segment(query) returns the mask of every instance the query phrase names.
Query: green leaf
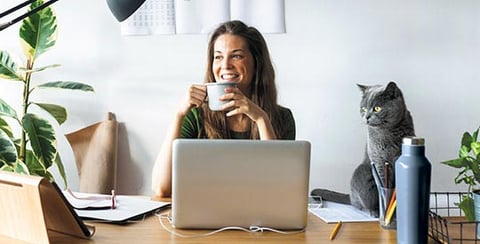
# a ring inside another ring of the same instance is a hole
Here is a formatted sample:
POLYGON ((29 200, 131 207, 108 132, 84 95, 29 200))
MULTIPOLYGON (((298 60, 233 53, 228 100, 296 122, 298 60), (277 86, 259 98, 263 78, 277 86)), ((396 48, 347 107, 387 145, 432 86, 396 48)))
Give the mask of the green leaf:
POLYGON ((0 130, 0 160, 4 163, 10 164, 13 165, 17 160, 17 151, 15 145, 10 138, 9 135, 2 130, 0 130))
POLYGON ((469 196, 463 196, 462 200, 459 205, 458 205, 460 209, 462 209, 465 214, 466 219, 469 221, 475 221, 474 204, 474 203, 473 199, 469 196))
POLYGON ((79 90, 89 92, 93 92, 94 90, 92 86, 82 83, 70 81, 57 81, 53 82, 50 82, 44 83, 38 86, 38 88, 58 88, 62 89, 79 90))
POLYGON ((60 64, 55 64, 51 65, 41 67, 37 68, 36 68, 29 70, 24 69, 26 68, 21 68, 19 69, 25 72, 29 72, 31 73, 38 72, 51 68, 53 68, 61 66, 60 64))
POLYGON ((0 168, 1 172, 2 171, 14 172, 14 169, 11 165, 5 164, 0 168))
POLYGON ((14 172, 24 174, 30 175, 29 169, 28 169, 27 165, 23 162, 19 160, 15 165, 14 170, 14 172))
POLYGON ((477 141, 480 128, 477 128, 477 130, 475 130, 472 136, 472 140, 475 141, 477 141))
POLYGON ((29 169, 30 173, 33 175, 42 175, 46 174, 44 172, 48 170, 38 161, 38 160, 35 156, 32 150, 27 150, 26 153, 25 159, 25 163, 29 169))
POLYGON ((56 139, 53 127, 48 121, 33 114, 25 114, 22 120, 23 127, 27 134, 30 140, 30 144, 32 149, 35 156, 47 170, 53 163, 57 154, 56 143, 56 139))
POLYGON ((67 112, 65 108, 61 106, 53 104, 37 103, 32 103, 35 104, 46 111, 55 118, 55 119, 60 125, 64 123, 66 121, 67 117, 67 112))
POLYGON ((55 160, 55 164, 56 164, 60 174, 63 180, 65 188, 69 187, 68 186, 68 182, 67 184, 65 169, 61 159, 60 154, 57 154, 57 156, 55 160))
POLYGON ((4 101, 1 98, 0 100, 0 116, 6 116, 11 117, 17 119, 17 114, 15 110, 9 105, 4 101))
POLYGON ((468 146, 462 145, 460 148, 459 153, 459 157, 462 158, 466 158, 468 157, 471 150, 470 145, 470 143, 468 146))
POLYGON ((476 156, 480 155, 480 142, 473 142, 471 145, 472 150, 475 156, 476 156))
MULTIPOLYGON (((20 30, 20 37, 23 41, 22 45, 24 53, 28 60, 32 61, 48 50, 55 45, 57 36, 57 22, 56 17, 51 8, 47 7, 30 16, 23 20, 20 30)), ((45 1, 42 0, 38 0, 30 5, 30 10, 40 5, 45 1)))
POLYGON ((18 73, 18 66, 11 58, 8 52, 2 50, 1 52, 0 50, 0 78, 2 78, 12 80, 23 80, 21 75, 19 74, 18 73))
POLYGON ((463 135, 461 143, 463 149, 463 147, 465 147, 467 152, 471 151, 470 150, 470 146, 473 141, 473 139, 471 135, 469 134, 471 133, 465 132, 463 135))
POLYGON ((464 159, 462 158, 457 158, 459 159, 454 159, 442 162, 440 163, 456 168, 460 168, 465 166, 466 164, 465 162, 464 164, 464 159))
POLYGON ((4 131, 8 136, 8 137, 12 138, 13 137, 13 133, 10 127, 6 121, 1 117, 0 118, 0 130, 4 131))

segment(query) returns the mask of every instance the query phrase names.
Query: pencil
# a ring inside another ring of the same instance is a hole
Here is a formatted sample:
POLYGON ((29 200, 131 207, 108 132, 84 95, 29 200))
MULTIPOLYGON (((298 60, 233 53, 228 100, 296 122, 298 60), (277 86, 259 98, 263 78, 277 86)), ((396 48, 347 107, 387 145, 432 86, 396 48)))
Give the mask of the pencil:
POLYGON ((333 240, 336 236, 338 232, 342 225, 342 221, 338 221, 340 222, 337 222, 336 226, 335 226, 330 235, 330 240, 333 240))
POLYGON ((388 212, 392 207, 393 204, 396 199, 396 189, 394 189, 389 202, 388 205, 388 206, 385 213, 389 213, 388 212))
POLYGON ((396 200, 397 199, 393 200, 393 203, 390 209, 389 208, 386 214, 385 225, 389 225, 394 212, 396 208, 396 200))

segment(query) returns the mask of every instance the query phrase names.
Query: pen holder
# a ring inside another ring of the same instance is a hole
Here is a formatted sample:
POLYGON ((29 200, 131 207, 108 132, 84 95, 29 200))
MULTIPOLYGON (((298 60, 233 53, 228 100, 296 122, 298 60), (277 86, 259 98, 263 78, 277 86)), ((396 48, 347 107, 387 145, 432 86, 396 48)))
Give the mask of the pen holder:
POLYGON ((381 227, 385 229, 396 229, 396 195, 395 188, 390 188, 378 187, 379 203, 379 222, 381 227))

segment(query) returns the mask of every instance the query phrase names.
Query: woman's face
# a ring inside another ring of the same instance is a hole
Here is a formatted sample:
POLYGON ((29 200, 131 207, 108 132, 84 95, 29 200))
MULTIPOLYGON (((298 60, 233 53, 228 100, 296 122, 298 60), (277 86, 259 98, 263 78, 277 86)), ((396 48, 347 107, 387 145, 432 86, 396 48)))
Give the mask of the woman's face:
POLYGON ((216 82, 239 82, 239 87, 244 93, 249 91, 250 84, 254 74, 254 58, 249 50, 247 42, 242 37, 229 34, 223 34, 217 38, 214 44, 214 48, 212 69, 216 82))

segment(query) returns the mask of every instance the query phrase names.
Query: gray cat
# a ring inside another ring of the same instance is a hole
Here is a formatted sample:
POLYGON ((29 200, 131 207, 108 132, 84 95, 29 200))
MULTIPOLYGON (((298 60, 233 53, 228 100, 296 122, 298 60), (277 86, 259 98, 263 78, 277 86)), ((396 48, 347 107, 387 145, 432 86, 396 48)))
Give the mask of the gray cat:
POLYGON ((407 108, 401 91, 394 82, 390 82, 386 85, 377 85, 369 86, 357 84, 362 93, 362 99, 360 104, 361 114, 368 128, 368 133, 365 154, 363 162, 356 168, 352 176, 350 184, 350 194, 345 194, 323 189, 314 189, 311 193, 312 196, 321 196, 323 200, 338 202, 352 205, 357 208, 370 211, 371 216, 378 217, 378 191, 373 177, 371 163, 374 163, 378 171, 382 181, 385 182, 385 164, 387 161, 390 165, 388 172, 388 187, 394 187, 394 163, 401 153, 401 144, 404 137, 415 135, 414 131, 413 120, 407 108))

